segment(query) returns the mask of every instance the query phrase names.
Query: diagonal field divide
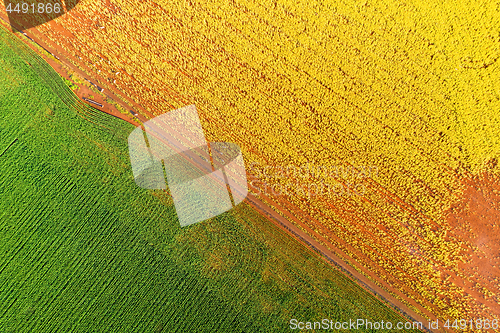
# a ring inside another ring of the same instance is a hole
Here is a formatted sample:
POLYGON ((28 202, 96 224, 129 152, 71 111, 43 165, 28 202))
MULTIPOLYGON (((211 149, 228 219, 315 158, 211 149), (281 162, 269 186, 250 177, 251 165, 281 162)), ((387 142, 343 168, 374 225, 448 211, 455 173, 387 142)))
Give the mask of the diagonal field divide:
MULTIPOLYGON (((425 331, 432 332, 441 332, 441 330, 433 330, 427 329, 427 321, 437 319, 434 315, 414 301, 405 297, 382 281, 376 281, 385 286, 383 288, 353 267, 354 263, 348 263, 343 259, 339 249, 326 247, 311 236, 315 232, 311 230, 304 231, 297 226, 308 229, 303 223, 290 213, 279 209, 279 204, 266 197, 258 198, 249 192, 245 200, 257 211, 268 218, 275 226, 299 241, 310 250, 313 255, 320 255, 323 260, 331 266, 341 271, 364 289, 374 294, 384 302, 404 315, 410 320, 423 323, 425 331), (406 304, 391 294, 388 289, 409 303, 406 304), (408 304, 417 309, 422 315, 411 309, 408 304), (286 217, 278 213, 276 209, 280 210, 286 217)), ((106 96, 126 109, 131 109, 131 104, 134 111, 133 118, 119 117, 137 127, 137 122, 143 123, 155 116, 111 85, 106 83, 106 79, 96 76, 85 64, 79 64, 77 68, 70 59, 57 51, 57 48, 41 40, 35 27, 28 32, 23 32, 23 34, 53 56, 60 62, 78 74, 106 87, 106 96)), ((49 63, 57 73, 61 74, 61 68, 54 66, 55 62, 49 63)), ((100 111, 116 116, 108 111, 105 105, 100 111)), ((0 15, 0 22, 8 23, 7 19, 0 15)), ((30 46, 27 40, 18 35, 23 42, 30 46)), ((358 269, 366 272, 360 265, 356 265, 358 269)))
MULTIPOLYGON (((281 215, 274 209, 270 207, 279 205, 269 198, 265 198, 266 203, 249 192, 246 199, 249 204, 260 213, 268 218, 273 224, 299 241, 316 254, 319 254, 324 261, 342 272, 359 285, 366 290, 377 296, 390 306, 403 314, 412 321, 422 322, 425 328, 428 321, 437 319, 436 317, 410 299, 398 292, 398 295, 427 315, 424 317, 411 309, 405 304, 392 295, 385 289, 375 283, 354 268, 344 260, 333 250, 323 245, 303 230, 296 225, 301 225, 304 229, 310 229, 289 213, 282 212, 288 217, 286 218, 281 215), (290 220, 294 220, 297 224, 290 223, 290 220)), ((424 329, 429 332, 441 332, 438 330, 424 329)), ((383 283, 386 288, 390 289, 389 285, 383 283)), ((315 232, 310 230, 310 234, 315 232)))

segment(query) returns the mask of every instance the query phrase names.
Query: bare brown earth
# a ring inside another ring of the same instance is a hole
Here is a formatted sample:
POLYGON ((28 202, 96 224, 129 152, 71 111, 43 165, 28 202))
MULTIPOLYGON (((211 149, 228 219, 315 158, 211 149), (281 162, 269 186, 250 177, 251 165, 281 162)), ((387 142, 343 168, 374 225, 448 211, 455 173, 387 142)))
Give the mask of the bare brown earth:
POLYGON ((477 310, 472 307, 487 306, 494 311, 493 315, 500 316, 500 180, 499 176, 486 172, 479 174, 463 181, 465 188, 462 199, 454 204, 448 211, 448 221, 452 228, 448 236, 452 240, 463 244, 461 253, 463 260, 459 264, 458 270, 460 274, 455 275, 450 272, 448 277, 450 281, 462 287, 470 295, 465 301, 469 302, 472 311, 477 310))

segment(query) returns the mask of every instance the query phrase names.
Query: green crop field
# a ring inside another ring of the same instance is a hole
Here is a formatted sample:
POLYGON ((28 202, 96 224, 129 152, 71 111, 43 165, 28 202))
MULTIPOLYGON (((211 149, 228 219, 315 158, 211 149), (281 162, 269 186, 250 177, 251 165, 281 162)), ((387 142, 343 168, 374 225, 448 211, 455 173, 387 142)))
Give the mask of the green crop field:
POLYGON ((94 110, 79 101, 62 78, 13 34, 2 27, 0 37, 0 332, 276 332, 289 331, 289 320, 313 321, 325 318, 340 320, 363 318, 396 322, 404 318, 352 282, 253 210, 246 204, 241 204, 232 211, 184 229, 179 227, 173 204, 167 192, 141 189, 135 186, 128 157, 127 138, 134 126, 94 110))

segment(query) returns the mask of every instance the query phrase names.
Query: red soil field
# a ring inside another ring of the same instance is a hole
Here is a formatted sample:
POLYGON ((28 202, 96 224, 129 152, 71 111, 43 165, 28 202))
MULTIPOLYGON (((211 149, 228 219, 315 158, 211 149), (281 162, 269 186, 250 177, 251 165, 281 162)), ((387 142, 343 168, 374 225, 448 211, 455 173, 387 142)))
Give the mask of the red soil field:
POLYGON ((448 236, 452 240, 463 244, 461 254, 464 260, 458 264, 458 274, 449 273, 449 281, 461 286, 470 295, 464 301, 468 302, 472 311, 479 311, 480 306, 485 305, 494 311, 493 315, 500 316, 500 179, 497 175, 485 172, 463 181, 465 188, 462 199, 451 206, 447 213, 448 222, 452 228, 448 236))

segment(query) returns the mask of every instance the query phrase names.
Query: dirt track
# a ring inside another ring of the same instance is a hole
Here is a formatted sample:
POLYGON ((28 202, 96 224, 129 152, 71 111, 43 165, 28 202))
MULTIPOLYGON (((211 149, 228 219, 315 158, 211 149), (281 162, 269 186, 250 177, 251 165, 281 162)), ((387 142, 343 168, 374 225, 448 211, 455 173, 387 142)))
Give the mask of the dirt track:
MULTIPOLYGON (((99 110, 126 121, 137 127, 141 124, 136 120, 144 121, 148 119, 138 114, 134 116, 133 114, 126 115, 122 114, 115 106, 107 101, 108 99, 119 105, 125 109, 135 111, 137 106, 129 101, 125 101, 110 90, 103 90, 101 94, 97 94, 88 86, 97 86, 93 82, 93 78, 76 66, 64 55, 57 51, 54 47, 49 45, 35 36, 31 32, 23 31, 24 37, 19 36, 23 42, 42 57, 56 72, 64 78, 73 82, 79 88, 74 93, 80 98, 82 102, 87 104, 99 110), (89 84, 82 84, 74 81, 71 77, 70 72, 76 73, 81 79, 86 80, 89 84), (101 107, 87 100, 95 101, 103 106, 101 107), (32 43, 36 43, 43 51, 41 51, 32 43)), ((10 27, 7 18, 0 16, 3 24, 10 27)), ((142 114, 148 114, 143 111, 142 114)))

